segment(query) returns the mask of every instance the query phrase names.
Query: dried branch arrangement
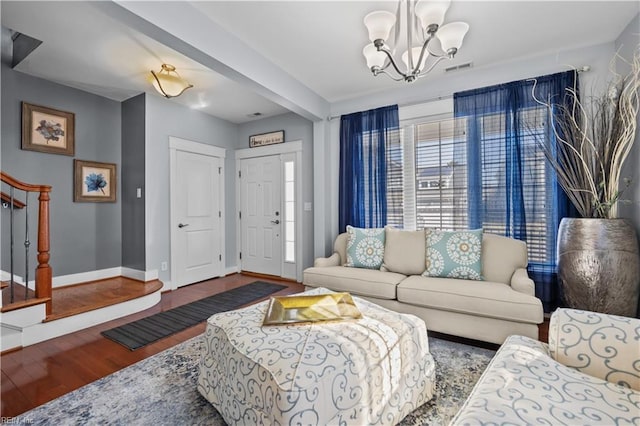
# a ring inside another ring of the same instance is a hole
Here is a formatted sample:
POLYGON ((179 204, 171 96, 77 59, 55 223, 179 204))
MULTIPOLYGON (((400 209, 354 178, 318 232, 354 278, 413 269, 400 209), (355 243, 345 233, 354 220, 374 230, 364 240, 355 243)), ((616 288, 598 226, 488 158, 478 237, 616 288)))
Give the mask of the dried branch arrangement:
POLYGON ((599 96, 591 96, 585 101, 581 101, 576 87, 567 89, 569 100, 568 105, 555 104, 548 100, 541 100, 535 97, 535 84, 533 90, 534 99, 541 104, 546 106, 555 136, 555 143, 541 140, 538 141, 547 159, 557 174, 558 182, 583 218, 617 218, 617 204, 623 191, 631 182, 625 178, 625 186, 620 189, 620 177, 622 166, 630 151, 635 140, 639 103, 640 75, 640 45, 630 62, 631 70, 625 77, 615 72, 616 60, 625 60, 616 54, 612 62, 611 69, 613 77, 608 90, 599 96))

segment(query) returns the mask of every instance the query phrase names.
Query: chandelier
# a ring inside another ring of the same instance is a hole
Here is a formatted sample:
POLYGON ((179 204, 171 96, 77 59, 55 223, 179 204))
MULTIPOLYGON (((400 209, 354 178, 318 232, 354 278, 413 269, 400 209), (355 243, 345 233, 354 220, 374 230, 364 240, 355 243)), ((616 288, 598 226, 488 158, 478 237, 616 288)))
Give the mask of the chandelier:
POLYGON ((161 70, 157 72, 151 71, 150 79, 156 91, 166 98, 170 98, 179 96, 186 90, 193 87, 193 85, 189 83, 180 76, 173 65, 164 63, 161 67, 161 70))
POLYGON ((469 24, 462 22, 454 22, 442 25, 445 14, 449 7, 451 0, 437 1, 419 0, 415 2, 411 0, 400 0, 395 15, 388 11, 378 11, 372 12, 365 16, 364 23, 367 28, 371 43, 364 47, 363 51, 367 64, 374 76, 382 73, 397 81, 412 82, 430 72, 441 61, 447 58, 452 59, 460 48, 464 37, 469 29, 469 24), (402 46, 406 49, 401 57, 404 67, 400 68, 394 57, 396 50, 402 46), (403 22, 406 33, 406 47, 400 37, 400 30, 403 22), (436 37, 440 43, 440 51, 432 50, 432 41, 436 37), (402 8, 406 11, 406 19, 401 22, 402 8), (392 30, 395 25, 395 29, 392 39, 388 41, 392 30), (392 74, 394 69, 398 76, 392 74), (390 65, 392 69, 388 70, 390 65))

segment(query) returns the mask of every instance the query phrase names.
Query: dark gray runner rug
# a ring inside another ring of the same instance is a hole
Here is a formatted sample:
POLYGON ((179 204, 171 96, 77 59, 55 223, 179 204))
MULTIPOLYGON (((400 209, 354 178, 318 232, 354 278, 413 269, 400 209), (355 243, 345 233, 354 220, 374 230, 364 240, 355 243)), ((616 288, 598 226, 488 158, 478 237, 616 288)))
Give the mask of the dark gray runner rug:
MULTIPOLYGON (((203 340, 201 335, 187 341, 94 382, 10 420, 14 424, 47 425, 105 425, 142 426, 152 425, 163 426, 189 425, 224 426, 225 422, 211 404, 199 394, 196 388, 199 362, 203 340)), ((411 413, 401 422, 399 426, 436 425, 447 425, 461 406, 496 351, 494 351, 429 337, 430 350, 436 362, 436 388, 434 398, 411 413)))
POLYGON ((188 328, 204 321, 214 314, 232 310, 286 288, 286 286, 259 281, 252 283, 177 307, 109 330, 103 331, 102 335, 130 349, 134 350, 188 328))

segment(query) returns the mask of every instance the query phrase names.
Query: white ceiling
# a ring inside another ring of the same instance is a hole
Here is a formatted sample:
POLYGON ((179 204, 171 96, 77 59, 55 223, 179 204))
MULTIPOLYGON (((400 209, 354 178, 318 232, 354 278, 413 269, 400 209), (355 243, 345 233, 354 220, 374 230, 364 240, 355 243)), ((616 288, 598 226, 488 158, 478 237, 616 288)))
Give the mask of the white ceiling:
MULTIPOLYGON (((104 14, 101 10, 85 2, 1 2, 2 25, 44 41, 17 69, 21 71, 122 101, 144 91, 159 97, 146 81, 150 69, 158 70, 162 62, 172 63, 195 88, 172 100, 235 123, 250 121, 249 114, 256 112, 271 116, 287 112, 284 108, 104 14)), ((384 76, 374 78, 367 69, 360 50, 369 41, 361 18, 370 11, 380 9, 395 11, 396 2, 366 1, 198 1, 191 3, 210 19, 246 43, 329 102, 336 102, 394 88, 405 83, 392 82, 384 76)), ((510 60, 614 41, 632 18, 640 11, 640 2, 586 1, 514 1, 508 2, 454 1, 444 22, 461 20, 469 23, 471 28, 460 51, 452 63, 442 63, 431 75, 442 75, 443 67, 472 61, 475 68, 510 60)), ((431 78, 427 76, 414 84, 431 78)), ((164 7, 159 1, 155 7, 164 7)), ((466 72, 472 77, 473 69, 466 72)))

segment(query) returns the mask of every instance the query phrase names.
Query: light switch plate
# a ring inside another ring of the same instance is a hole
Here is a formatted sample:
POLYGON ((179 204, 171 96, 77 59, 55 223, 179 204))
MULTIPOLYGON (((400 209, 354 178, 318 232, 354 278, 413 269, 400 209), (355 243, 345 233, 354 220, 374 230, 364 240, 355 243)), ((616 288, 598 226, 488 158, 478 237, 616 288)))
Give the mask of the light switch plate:
POLYGON ((310 202, 304 202, 304 211, 312 211, 312 203, 310 202))

